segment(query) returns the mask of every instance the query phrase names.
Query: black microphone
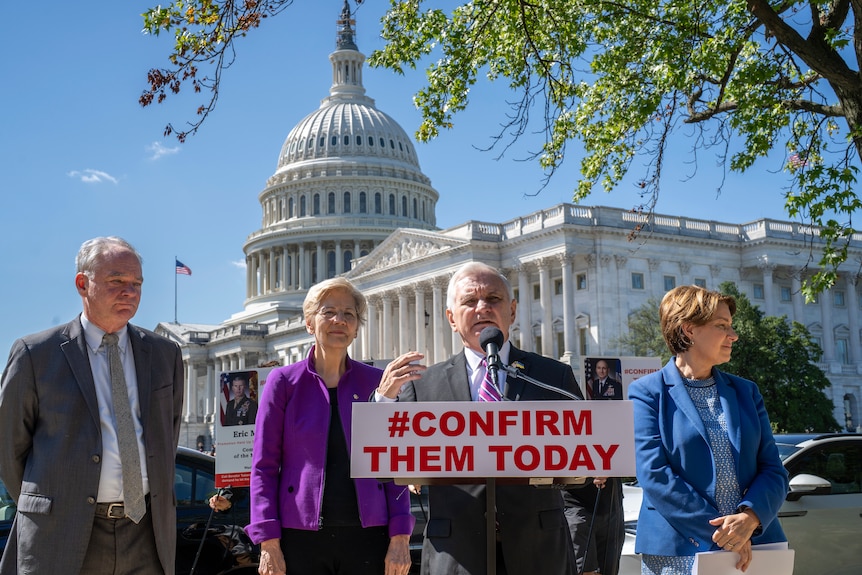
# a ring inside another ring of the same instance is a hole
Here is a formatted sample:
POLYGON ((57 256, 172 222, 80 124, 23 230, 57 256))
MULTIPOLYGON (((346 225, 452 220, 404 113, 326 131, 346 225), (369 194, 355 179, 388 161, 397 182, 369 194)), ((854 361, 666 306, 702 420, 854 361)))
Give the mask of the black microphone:
POLYGON ((481 331, 479 341, 482 348, 486 354, 487 369, 495 386, 499 389, 499 385, 498 370, 500 366, 499 351, 504 342, 504 337, 502 332, 498 327, 490 326, 485 328, 481 331))

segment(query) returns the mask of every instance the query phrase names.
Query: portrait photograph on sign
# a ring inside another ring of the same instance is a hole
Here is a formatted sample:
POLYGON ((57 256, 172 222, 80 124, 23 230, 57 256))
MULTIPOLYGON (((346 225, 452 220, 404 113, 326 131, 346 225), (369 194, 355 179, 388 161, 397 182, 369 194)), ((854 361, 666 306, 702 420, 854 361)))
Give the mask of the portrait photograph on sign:
POLYGON ((598 399, 623 400, 621 365, 619 358, 585 358, 586 385, 585 394, 586 399, 598 399))
POLYGON ((258 400, 261 389, 260 381, 272 369, 222 372, 219 377, 220 386, 219 401, 220 405, 219 416, 216 421, 216 487, 247 487, 249 483, 254 437, 254 426, 258 409, 258 400))
POLYGON ((586 357, 584 361, 581 380, 583 388, 584 397, 588 400, 619 400, 628 399, 628 388, 632 381, 655 371, 659 371, 662 367, 660 358, 656 357, 586 357))

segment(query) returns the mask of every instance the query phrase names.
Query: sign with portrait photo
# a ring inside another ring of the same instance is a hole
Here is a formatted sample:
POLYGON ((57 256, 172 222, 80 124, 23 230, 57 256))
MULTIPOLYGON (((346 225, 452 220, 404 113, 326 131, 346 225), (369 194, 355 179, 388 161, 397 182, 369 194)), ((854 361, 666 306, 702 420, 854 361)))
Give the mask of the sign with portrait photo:
POLYGON ((583 372, 581 379, 584 396, 587 400, 619 400, 628 399, 628 386, 636 379, 643 376, 661 369, 661 359, 656 357, 610 357, 599 356, 584 358, 583 372))
POLYGON ((216 487, 247 487, 249 483, 253 448, 255 423, 258 409, 258 398, 263 386, 259 383, 272 368, 226 372, 221 373, 219 377, 219 415, 216 420, 216 487))

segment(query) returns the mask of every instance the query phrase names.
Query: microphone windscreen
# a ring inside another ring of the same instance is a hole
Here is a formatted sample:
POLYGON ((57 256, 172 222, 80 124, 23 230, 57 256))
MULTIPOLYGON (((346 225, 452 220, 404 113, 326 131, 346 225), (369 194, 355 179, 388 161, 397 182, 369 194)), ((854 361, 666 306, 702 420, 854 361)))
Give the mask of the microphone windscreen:
POLYGON ((480 339, 479 341, 482 349, 485 349, 489 343, 494 343, 498 349, 504 344, 504 337, 502 331, 498 328, 494 326, 490 326, 483 329, 480 333, 480 339))

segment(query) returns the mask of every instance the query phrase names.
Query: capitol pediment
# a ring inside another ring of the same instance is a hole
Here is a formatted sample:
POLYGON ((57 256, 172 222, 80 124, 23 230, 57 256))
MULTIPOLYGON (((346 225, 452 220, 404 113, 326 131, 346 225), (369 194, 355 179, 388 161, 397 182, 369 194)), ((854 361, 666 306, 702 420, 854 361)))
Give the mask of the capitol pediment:
POLYGON ((360 275, 387 270, 402 265, 411 264, 419 260, 437 255, 441 253, 469 245, 469 241, 454 239, 436 233, 402 228, 394 232, 356 265, 349 275, 354 277, 360 275))

